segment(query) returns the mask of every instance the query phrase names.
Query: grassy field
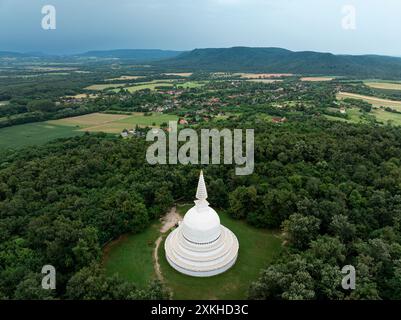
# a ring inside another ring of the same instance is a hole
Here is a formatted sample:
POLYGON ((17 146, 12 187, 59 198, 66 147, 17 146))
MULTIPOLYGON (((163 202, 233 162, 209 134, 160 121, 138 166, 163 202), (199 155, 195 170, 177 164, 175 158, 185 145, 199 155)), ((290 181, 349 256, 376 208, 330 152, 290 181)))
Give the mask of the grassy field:
MULTIPOLYGON (((278 233, 266 230, 254 228, 242 221, 234 220, 224 213, 220 213, 221 223, 233 231, 237 237, 240 243, 239 256, 235 265, 225 273, 216 276, 205 278, 189 277, 178 272, 169 265, 164 254, 164 240, 159 249, 159 258, 161 269, 167 285, 172 290, 174 299, 246 299, 249 286, 251 282, 257 279, 261 269, 267 265, 281 249, 281 240, 278 233)), ((185 213, 189 206, 177 207, 181 214, 185 213)))
POLYGON ((118 274, 121 278, 135 283, 140 287, 145 287, 148 282, 156 278, 153 262, 153 252, 156 239, 159 237, 160 223, 155 223, 144 231, 138 234, 125 236, 110 244, 104 249, 103 264, 108 275, 118 274))
POLYGON ((268 83, 281 82, 284 80, 276 79, 250 79, 246 81, 250 82, 263 83, 268 83))
MULTIPOLYGON (((394 113, 385 111, 385 110, 378 108, 374 108, 368 115, 374 116, 378 122, 384 125, 390 124, 396 126, 401 126, 401 114, 394 113)), ((329 115, 325 115, 326 118, 330 120, 347 122, 350 123, 367 123, 368 121, 363 117, 363 113, 357 108, 347 108, 347 114, 349 118, 347 119, 333 116, 329 115)))
POLYGON ((364 82, 364 84, 372 88, 380 89, 393 90, 401 90, 401 83, 382 82, 373 82, 368 81, 364 82))
POLYGON ((246 79, 263 79, 278 78, 292 76, 292 74, 282 74, 264 73, 237 73, 233 75, 240 76, 246 79))
POLYGON ((165 75, 170 76, 177 76, 184 77, 188 77, 192 76, 193 73, 186 73, 182 72, 184 73, 165 73, 165 75))
MULTIPOLYGON (((127 83, 117 84, 97 84, 89 86, 84 89, 89 90, 93 90, 100 91, 108 89, 112 89, 112 91, 117 92, 123 87, 130 92, 134 92, 145 89, 154 90, 159 87, 169 87, 173 88, 174 85, 179 88, 185 88, 183 89, 192 88, 197 88, 203 86, 205 82, 192 81, 182 82, 178 82, 173 79, 162 79, 160 80, 155 80, 147 82, 140 82, 127 86, 127 83)), ((129 80, 128 76, 118 78, 113 79, 115 80, 129 80)), ((171 74, 174 75, 180 75, 184 77, 190 76, 190 73, 184 73, 182 74, 171 74)), ((136 77, 137 80, 140 77, 136 77)), ((129 78, 133 78, 133 76, 129 78)))
POLYGON ((146 116, 142 113, 133 113, 129 115, 111 114, 94 113, 81 116, 72 117, 49 122, 56 125, 73 126, 78 127, 78 130, 92 132, 119 133, 124 129, 133 129, 137 125, 141 127, 158 127, 162 122, 174 121, 178 120, 178 116, 159 113, 153 113, 149 116, 146 116))
POLYGON ((94 99, 98 97, 98 95, 96 94, 91 94, 81 93, 83 94, 79 94, 72 96, 67 96, 64 98, 68 98, 83 99, 87 98, 90 99, 94 99))
POLYGON ((124 87, 126 85, 125 83, 121 84, 112 84, 108 83, 110 84, 97 84, 89 86, 83 89, 88 90, 93 90, 100 91, 111 88, 117 88, 124 87))
POLYGON ((401 114, 394 113, 385 111, 386 110, 379 109, 375 109, 372 112, 374 116, 375 115, 377 121, 381 122, 383 124, 389 124, 397 126, 401 126, 401 114))
POLYGON ((128 80, 135 80, 145 77, 143 76, 130 76, 124 75, 122 76, 121 76, 117 78, 106 79, 106 81, 111 81, 128 80))
MULTIPOLYGON (((167 87, 172 88, 175 86, 174 85, 178 88, 188 89, 193 88, 197 88, 201 87, 205 84, 204 83, 192 81, 185 82, 181 83, 177 83, 173 82, 170 80, 165 80, 161 81, 155 81, 139 84, 125 88, 127 90, 132 93, 141 90, 147 89, 152 90, 156 90, 156 88, 161 87, 167 87)), ((118 92, 119 90, 120 89, 115 89, 112 91, 118 92)))
POLYGON ((342 100, 347 98, 358 99, 363 100, 371 104, 375 107, 389 107, 395 110, 400 111, 401 111, 401 101, 395 101, 369 96, 362 95, 351 93, 344 92, 340 92, 336 95, 338 100, 342 100))
MULTIPOLYGON (((183 275, 172 268, 165 259, 164 250, 164 240, 160 245, 158 254, 162 273, 165 281, 172 293, 174 299, 245 299, 249 285, 252 281, 256 280, 261 269, 267 265, 281 249, 281 240, 278 233, 254 228, 241 221, 233 220, 223 212, 220 216, 222 224, 230 228, 238 237, 240 244, 239 258, 233 268, 220 275, 208 278, 199 278, 183 275)), ((141 286, 156 278, 152 257, 155 242, 159 235, 160 223, 155 223, 140 234, 128 235, 109 245, 104 250, 103 264, 108 275, 118 274, 125 279, 141 286)), ((183 216, 191 205, 186 205, 176 208, 183 216)))
POLYGON ((26 124, 13 126, 0 129, 0 149, 13 149, 33 145, 39 145, 58 138, 65 138, 83 134, 85 132, 103 132, 107 133, 118 134, 124 129, 133 129, 137 125, 143 127, 158 127, 162 122, 174 121, 178 120, 178 116, 159 113, 154 113, 150 116, 146 116, 142 113, 133 113, 130 115, 91 113, 86 115, 55 120, 44 122, 26 124))
POLYGON ((69 126, 57 125, 46 122, 42 122, 38 123, 33 123, 13 126, 0 129, 0 149, 15 149, 27 146, 43 144, 52 140, 59 138, 65 138, 83 134, 83 132, 77 131, 76 128, 69 126))
MULTIPOLYGON (((341 92, 337 94, 337 99, 341 100, 347 98, 360 99, 372 104, 374 108, 370 113, 375 117, 377 121, 383 124, 389 124, 397 126, 401 126, 401 115, 396 113, 388 112, 382 109, 381 107, 388 107, 397 111, 401 111, 401 101, 393 101, 374 97, 355 94, 351 93, 341 92)), ((365 122, 360 118, 361 114, 359 110, 352 108, 346 110, 349 115, 351 111, 351 122, 365 122)))

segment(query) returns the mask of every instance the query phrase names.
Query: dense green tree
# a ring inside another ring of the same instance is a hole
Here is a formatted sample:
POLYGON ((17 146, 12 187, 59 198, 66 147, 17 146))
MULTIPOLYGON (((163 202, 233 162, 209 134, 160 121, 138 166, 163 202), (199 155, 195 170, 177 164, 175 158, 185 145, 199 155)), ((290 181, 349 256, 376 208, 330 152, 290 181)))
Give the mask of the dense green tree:
POLYGON ((304 249, 308 247, 311 241, 315 239, 318 234, 320 221, 316 218, 312 216, 304 216, 300 214, 294 214, 289 217, 289 219, 283 222, 283 228, 285 235, 286 239, 291 246, 298 249, 304 249))
POLYGON ((245 187, 241 186, 234 190, 229 196, 229 212, 231 216, 237 219, 245 218, 249 212, 256 210, 257 206, 256 207, 257 199, 257 191, 255 187, 245 187))

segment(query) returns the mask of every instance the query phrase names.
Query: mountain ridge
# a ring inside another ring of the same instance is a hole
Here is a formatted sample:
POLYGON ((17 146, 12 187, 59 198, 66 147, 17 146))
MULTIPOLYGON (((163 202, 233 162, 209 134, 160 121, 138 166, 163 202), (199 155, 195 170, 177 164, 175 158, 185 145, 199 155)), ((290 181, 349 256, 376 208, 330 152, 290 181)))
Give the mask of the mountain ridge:
POLYGON ((401 58, 397 57, 370 54, 366 55, 348 55, 344 54, 340 55, 311 51, 293 51, 281 48, 269 47, 264 48, 240 47, 234 47, 230 48, 217 48, 195 49, 189 52, 183 53, 176 57, 159 62, 158 65, 178 69, 186 70, 192 68, 207 71, 255 72, 282 73, 307 74, 320 74, 342 76, 365 76, 401 78, 401 58))

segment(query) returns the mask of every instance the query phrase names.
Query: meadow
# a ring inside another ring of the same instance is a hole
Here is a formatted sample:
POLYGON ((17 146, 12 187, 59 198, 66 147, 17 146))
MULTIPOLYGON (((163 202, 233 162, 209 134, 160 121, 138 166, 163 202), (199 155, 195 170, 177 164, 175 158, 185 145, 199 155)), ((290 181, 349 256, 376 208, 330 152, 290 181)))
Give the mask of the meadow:
MULTIPOLYGON (((373 108, 371 112, 367 116, 373 116, 376 120, 378 122, 383 125, 387 125, 388 124, 396 126, 401 126, 401 114, 386 111, 380 108, 373 108)), ((362 112, 357 108, 347 108, 348 119, 329 115, 324 115, 327 119, 335 121, 341 121, 351 123, 367 123, 368 121, 362 112)))
POLYGON ((103 132, 113 134, 119 134, 124 129, 133 129, 137 125, 141 127, 158 127, 162 122, 174 121, 178 120, 178 116, 159 113, 153 113, 147 117, 142 113, 133 113, 129 115, 93 113, 86 115, 55 120, 13 126, 0 129, 0 149, 15 149, 27 146, 43 144, 55 139, 64 138, 81 135, 85 132, 103 132))
POLYGON ((318 82, 331 81, 335 78, 331 77, 304 77, 300 78, 301 81, 308 82, 318 82))
MULTIPOLYGON (((160 80, 154 80, 146 82, 140 82, 132 84, 126 83, 115 84, 111 83, 105 84, 96 84, 86 87, 85 90, 102 91, 108 89, 110 89, 115 92, 119 92, 123 88, 132 93, 141 90, 149 89, 150 90, 155 90, 159 87, 174 87, 186 89, 193 88, 198 88, 203 86, 207 82, 194 81, 178 82, 173 79, 162 79, 160 80)), ((191 74, 186 73, 184 74, 170 74, 173 75, 179 75, 183 77, 187 77, 191 74)), ((121 77, 120 78, 116 78, 113 80, 125 80, 128 78, 121 77)))
POLYGON ((144 77, 142 76, 132 76, 125 75, 121 76, 117 78, 106 79, 105 81, 112 81, 129 80, 136 80, 144 77))
POLYGON ((61 138, 65 138, 83 134, 83 132, 78 131, 74 128, 75 127, 51 124, 47 122, 41 122, 37 123, 32 123, 3 128, 0 129, 0 149, 16 149, 28 146, 43 144, 55 139, 61 138))
POLYGON ((241 78, 250 79, 268 79, 275 78, 288 77, 294 75, 292 74, 286 74, 276 73, 278 74, 272 73, 237 73, 233 75, 236 76, 240 76, 241 78))
POLYGON ((378 121, 383 124, 389 124, 397 126, 401 126, 401 114, 396 113, 388 112, 382 109, 374 109, 372 112, 374 116, 375 115, 377 121, 378 121))
POLYGON ((367 81, 363 83, 369 87, 377 89, 394 90, 401 90, 401 83, 382 82, 373 82, 367 81))
MULTIPOLYGON (((187 89, 196 88, 202 87, 205 84, 201 82, 190 81, 186 82, 172 82, 172 80, 165 80, 161 81, 155 81, 138 84, 129 87, 123 88, 129 91, 131 93, 141 90, 147 89, 151 90, 155 90, 160 87, 164 87, 173 88, 174 86, 177 88, 187 89)), ((115 89, 112 91, 117 92, 121 89, 115 89)))
POLYGON ((265 83, 283 82, 282 81, 284 80, 276 79, 250 79, 246 81, 250 82, 265 83))
POLYGON ((340 92, 336 95, 338 100, 342 100, 348 98, 355 99, 359 99, 367 102, 371 104, 375 107, 389 107, 395 110, 400 111, 401 111, 401 101, 394 101, 386 99, 377 98, 377 97, 363 95, 345 92, 340 92))
POLYGON ((165 122, 178 120, 178 116, 159 113, 153 113, 149 115, 145 115, 144 113, 135 112, 130 115, 112 114, 94 113, 81 116, 73 117, 52 121, 49 122, 56 125, 71 126, 75 126, 81 131, 93 132, 118 133, 125 129, 134 129, 137 125, 141 127, 158 127, 165 122))
MULTIPOLYGON (((243 221, 235 220, 225 213, 219 213, 222 224, 228 227, 236 234, 240 243, 239 256, 235 265, 229 270, 222 274, 206 278, 199 278, 187 276, 178 272, 169 265, 164 254, 164 239, 159 248, 158 257, 163 278, 174 299, 246 299, 248 288, 252 281, 257 279, 261 269, 274 259, 281 250, 282 240, 278 232, 254 228, 243 221)), ((120 240, 104 248, 104 255, 103 264, 108 275, 116 274, 129 281, 134 281, 140 285, 144 285, 149 281, 156 278, 152 257, 154 243, 160 234, 158 230, 160 223, 155 223, 144 232, 137 234, 124 236, 120 240)), ((179 213, 183 216, 192 205, 177 206, 179 213)))
POLYGON ((89 86, 83 89, 87 90, 100 91, 108 89, 118 88, 123 87, 127 84, 124 83, 120 84, 115 84, 110 83, 106 84, 96 84, 89 86))
POLYGON ((170 76, 188 77, 192 76, 193 73, 187 72, 189 73, 181 72, 181 73, 179 72, 177 73, 165 73, 165 75, 170 76))

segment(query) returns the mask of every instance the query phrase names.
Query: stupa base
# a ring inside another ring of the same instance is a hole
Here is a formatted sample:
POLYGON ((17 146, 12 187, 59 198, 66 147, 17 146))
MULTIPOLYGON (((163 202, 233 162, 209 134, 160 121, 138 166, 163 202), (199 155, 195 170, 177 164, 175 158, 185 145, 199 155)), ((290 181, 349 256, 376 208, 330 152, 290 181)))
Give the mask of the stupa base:
POLYGON ((239 244, 237 238, 230 230, 221 225, 221 233, 220 237, 211 243, 205 244, 198 244, 188 241, 183 235, 180 227, 170 233, 166 240, 165 245, 166 258, 170 265, 179 272, 190 276, 199 277, 209 277, 223 273, 232 267, 236 262, 238 255, 239 244))

